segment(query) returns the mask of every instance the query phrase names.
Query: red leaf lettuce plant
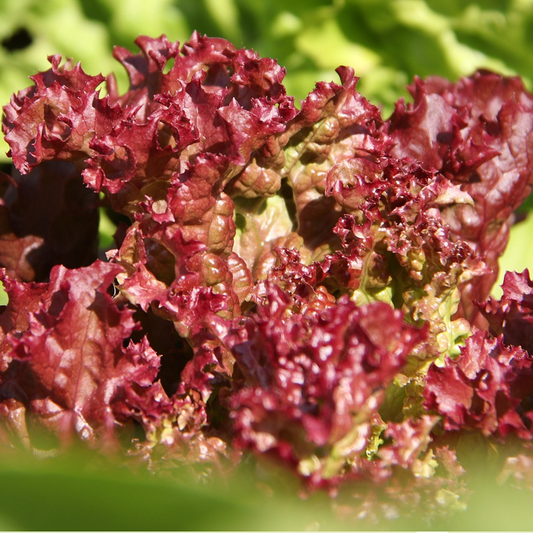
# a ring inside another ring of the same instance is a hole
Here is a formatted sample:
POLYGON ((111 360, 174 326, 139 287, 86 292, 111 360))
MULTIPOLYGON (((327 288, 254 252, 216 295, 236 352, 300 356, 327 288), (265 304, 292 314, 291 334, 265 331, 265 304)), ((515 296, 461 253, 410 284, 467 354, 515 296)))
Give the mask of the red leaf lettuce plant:
POLYGON ((0 261, 9 302, 0 316, 0 409, 2 442, 34 449, 63 449, 76 440, 110 454, 123 448, 155 470, 201 463, 207 471, 235 466, 247 455, 276 460, 300 477, 307 490, 326 488, 344 514, 360 517, 410 515, 422 504, 428 517, 464 506, 466 473, 459 456, 461 441, 480 433, 492 447, 515 443, 503 475, 519 477, 513 464, 531 464, 533 408, 532 284, 527 273, 506 275, 501 302, 488 299, 516 210, 530 192, 533 178, 529 163, 533 156, 533 99, 519 80, 483 71, 454 83, 438 78, 416 79, 411 89, 413 103, 398 102, 390 120, 357 92, 353 69, 339 67, 340 84, 320 82, 298 108, 283 87, 284 68, 224 40, 195 35, 181 47, 165 38, 138 37, 139 55, 117 47, 114 54, 129 73, 130 89, 120 96, 113 77, 89 76, 77 65, 50 56, 51 70, 32 76, 34 86, 17 93, 4 108, 3 128, 15 169, 12 176, 2 175, 0 261), (98 209, 106 209, 117 223, 116 247, 98 259, 98 209))

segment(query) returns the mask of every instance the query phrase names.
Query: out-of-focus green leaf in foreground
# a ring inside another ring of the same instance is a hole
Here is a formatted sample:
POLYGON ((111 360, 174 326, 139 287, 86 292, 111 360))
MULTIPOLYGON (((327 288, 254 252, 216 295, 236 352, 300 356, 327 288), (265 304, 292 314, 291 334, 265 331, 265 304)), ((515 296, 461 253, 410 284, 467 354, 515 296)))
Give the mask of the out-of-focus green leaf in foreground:
POLYGON ((416 529, 435 530, 492 530, 533 529, 533 515, 530 504, 531 492, 494 484, 491 474, 483 475, 484 465, 479 464, 479 476, 471 485, 473 492, 466 510, 429 524, 416 519, 385 519, 379 524, 344 522, 334 515, 327 496, 320 494, 305 500, 298 499, 293 481, 288 479, 283 495, 263 490, 257 486, 257 476, 245 471, 222 481, 207 481, 200 485, 186 473, 169 477, 151 475, 95 460, 93 455, 73 453, 57 458, 38 459, 22 453, 8 454, 0 457, 0 530, 279 530, 354 530, 361 529, 412 530, 416 529))
POLYGON ((109 464, 96 466, 85 455, 72 454, 67 457, 48 459, 35 459, 26 455, 3 457, 0 461, 0 529, 9 530, 204 530, 303 529, 319 518, 319 513, 306 514, 302 505, 290 505, 258 498, 258 494, 251 494, 244 481, 239 484, 234 479, 226 484, 212 484, 198 485, 186 476, 180 479, 151 476, 145 472, 135 473, 109 464))
POLYGON ((313 523, 313 516, 306 517, 301 509, 279 504, 274 508, 267 503, 252 499, 240 488, 201 486, 169 479, 153 478, 116 469, 88 469, 77 457, 66 460, 18 462, 0 465, 0 528, 8 530, 208 530, 303 529, 313 523))

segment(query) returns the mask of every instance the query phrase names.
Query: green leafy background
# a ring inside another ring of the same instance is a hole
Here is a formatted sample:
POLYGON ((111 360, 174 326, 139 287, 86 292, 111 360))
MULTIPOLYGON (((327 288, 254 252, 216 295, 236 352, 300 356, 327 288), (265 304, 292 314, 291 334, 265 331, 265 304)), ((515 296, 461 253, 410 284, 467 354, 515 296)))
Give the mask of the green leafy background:
MULTIPOLYGON (((334 69, 343 63, 354 67, 360 79, 359 91, 388 114, 414 76, 441 75, 453 80, 483 67, 505 74, 520 75, 531 90, 533 79, 533 0, 149 0, 0 0, 0 104, 7 103, 12 93, 30 85, 29 75, 48 68, 47 55, 59 53, 78 62, 91 74, 115 72, 122 91, 128 87, 125 73, 111 55, 114 44, 137 51, 133 41, 140 34, 155 36, 166 34, 170 40, 186 41, 193 30, 231 40, 238 47, 254 48, 261 56, 273 57, 287 69, 286 91, 302 100, 318 81, 338 80, 334 69)), ((272 499, 267 506, 255 491, 245 490, 242 479, 231 480, 231 491, 217 489, 218 485, 194 486, 179 481, 135 475, 117 468, 88 466, 78 454, 60 460, 28 461, 26 454, 0 458, 0 529, 302 529, 323 523, 332 528, 342 527, 329 516, 319 515, 316 507, 296 499, 272 499)), ((492 529, 533 528, 523 494, 500 490, 481 481, 474 499, 460 521, 425 525, 437 529, 492 529)), ((521 270, 533 264, 533 251, 529 245, 533 229, 533 217, 527 217, 513 228, 510 245, 502 260, 502 270, 521 270)), ((0 167, 8 170, 7 145, 0 139, 0 167)), ((101 225, 102 243, 109 239, 114 227, 104 218, 101 225)), ((398 521, 386 524, 387 529, 417 526, 398 521)))

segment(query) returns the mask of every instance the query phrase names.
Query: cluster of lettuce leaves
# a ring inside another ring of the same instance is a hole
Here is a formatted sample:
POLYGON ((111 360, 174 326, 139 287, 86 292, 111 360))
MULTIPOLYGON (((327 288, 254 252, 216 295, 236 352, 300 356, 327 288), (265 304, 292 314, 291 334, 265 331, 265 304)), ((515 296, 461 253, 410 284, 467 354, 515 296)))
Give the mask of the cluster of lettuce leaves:
POLYGON ((1 174, 0 264, 9 302, 0 316, 0 442, 48 455, 80 441, 104 453, 122 453, 156 471, 189 464, 204 474, 230 470, 252 456, 260 464, 279 463, 299 477, 306 491, 324 489, 336 497, 340 515, 356 517, 399 516, 423 510, 430 516, 466 505, 468 470, 460 451, 475 436, 500 453, 500 479, 533 486, 533 318, 533 286, 528 273, 507 273, 500 302, 489 297, 517 209, 529 195, 533 182, 533 98, 519 80, 481 71, 453 83, 441 78, 416 79, 410 89, 414 102, 398 101, 389 120, 357 91, 353 69, 339 66, 340 84, 320 82, 298 108, 282 84, 285 72, 276 62, 223 40, 195 34, 182 46, 165 38, 138 37, 138 55, 117 46, 114 55, 129 73, 130 90, 120 95, 113 77, 89 76, 79 66, 52 55, 50 69, 32 77, 34 85, 16 94, 4 108, 3 129, 14 166, 13 175, 1 174), (117 224, 115 249, 98 250, 98 216, 103 208, 117 224))

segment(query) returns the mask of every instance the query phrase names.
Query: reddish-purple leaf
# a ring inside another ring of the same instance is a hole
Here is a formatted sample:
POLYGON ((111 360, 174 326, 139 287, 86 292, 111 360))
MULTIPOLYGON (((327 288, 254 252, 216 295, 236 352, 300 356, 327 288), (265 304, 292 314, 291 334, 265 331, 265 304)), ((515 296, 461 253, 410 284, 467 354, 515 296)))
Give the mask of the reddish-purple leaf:
POLYGON ((237 330, 230 345, 244 379, 235 383, 235 389, 229 401, 237 446, 279 456, 306 476, 329 478, 337 475, 345 460, 362 453, 368 443, 372 413, 376 413, 382 398, 381 393, 404 363, 406 355, 425 337, 425 332, 404 324, 401 314, 381 302, 359 308, 345 298, 321 311, 293 314, 290 301, 278 288, 270 287, 267 294, 268 300, 258 309, 258 314, 246 322, 245 330, 237 330), (308 463, 314 456, 316 460, 313 466, 308 463))
POLYGON ((507 78, 485 71, 480 71, 469 77, 454 83, 433 76, 424 82, 418 78, 410 89, 415 102, 407 106, 400 100, 390 120, 389 134, 395 142, 393 153, 398 156, 408 156, 419 161, 429 169, 437 169, 471 196, 475 203, 458 207, 444 214, 453 233, 470 244, 491 268, 491 272, 462 287, 462 313, 470 320, 479 315, 473 301, 484 301, 489 294, 498 272, 498 258, 503 252, 508 240, 511 215, 531 192, 533 177, 529 162, 533 157, 533 98, 518 78, 507 78))
POLYGON ((133 319, 131 310, 119 308, 106 291, 122 268, 98 261, 88 267, 72 270, 54 266, 49 284, 30 285, 25 292, 21 284, 10 290, 10 303, 5 313, 13 313, 10 309, 19 307, 21 298, 28 307, 23 325, 19 312, 13 324, 19 328, 9 331, 3 340, 4 355, 13 359, 2 375, 0 386, 4 402, 12 398, 22 403, 30 416, 37 416, 39 426, 57 435, 62 443, 66 443, 76 434, 82 439, 92 444, 113 444, 118 427, 128 420, 136 420, 147 426, 154 419, 160 418, 163 411, 170 409, 171 403, 155 380, 159 366, 159 357, 147 343, 125 345, 137 325, 133 319))
POLYGON ((472 429, 480 430, 486 436, 493 434, 503 439, 510 431, 526 439, 531 439, 531 422, 533 414, 529 399, 533 393, 531 382, 533 358, 521 348, 505 346, 502 337, 492 338, 486 331, 476 330, 472 336, 468 338, 460 356, 456 360, 446 359, 444 367, 432 365, 428 372, 425 394, 427 408, 443 415, 445 428, 449 430, 472 429))

